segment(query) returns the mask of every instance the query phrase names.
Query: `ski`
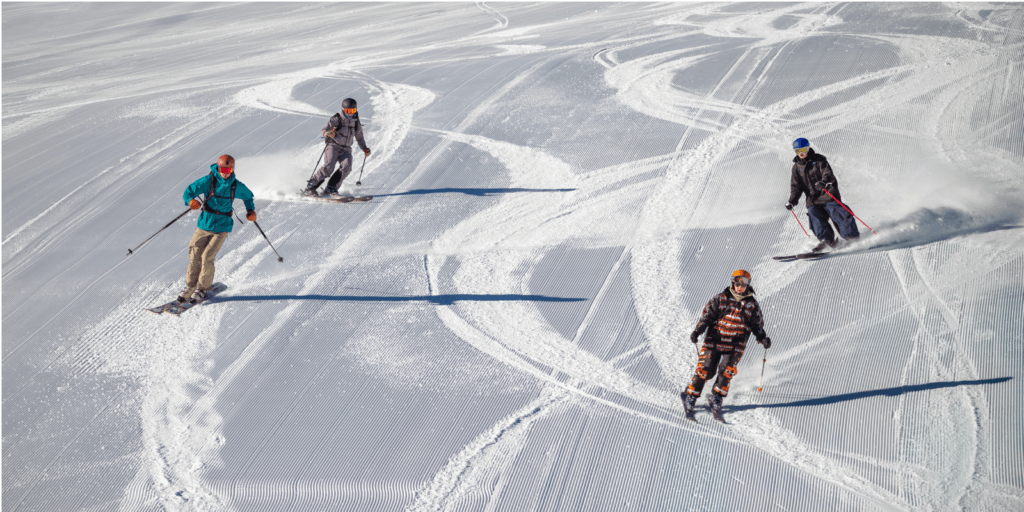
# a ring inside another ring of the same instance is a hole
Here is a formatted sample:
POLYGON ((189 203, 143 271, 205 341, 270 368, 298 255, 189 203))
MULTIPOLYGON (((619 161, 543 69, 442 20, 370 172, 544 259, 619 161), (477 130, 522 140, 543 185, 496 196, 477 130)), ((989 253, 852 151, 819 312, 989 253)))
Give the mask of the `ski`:
POLYGON ((826 252, 822 252, 816 253, 812 252, 810 253, 806 253, 797 255, 797 259, 804 260, 815 260, 824 258, 829 256, 832 253, 826 252))
POLYGON ((367 202, 373 199, 373 196, 345 196, 333 197, 325 195, 319 196, 300 196, 303 200, 315 202, 342 203, 363 202, 367 202))
POLYGON ((147 310, 156 314, 160 314, 166 312, 176 316, 195 306, 203 303, 228 288, 224 283, 215 283, 207 293, 206 298, 196 303, 181 303, 176 300, 151 308, 147 308, 147 310))
POLYGON ((823 258, 831 254, 827 252, 807 252, 798 254, 779 256, 774 256, 772 260, 781 261, 811 260, 823 258))

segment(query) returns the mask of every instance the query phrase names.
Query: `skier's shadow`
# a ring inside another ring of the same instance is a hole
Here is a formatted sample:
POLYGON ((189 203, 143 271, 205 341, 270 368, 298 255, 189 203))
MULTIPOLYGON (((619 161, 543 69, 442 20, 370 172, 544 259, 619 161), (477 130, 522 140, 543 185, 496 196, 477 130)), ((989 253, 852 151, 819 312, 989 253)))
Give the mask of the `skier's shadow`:
POLYGON ((362 295, 340 296, 311 294, 309 295, 266 295, 244 296, 219 296, 207 302, 213 304, 226 302, 247 301, 284 301, 303 300, 357 302, 423 302, 445 306, 449 306, 459 302, 509 302, 514 301, 537 302, 576 302, 586 300, 582 298, 568 298, 539 295, 504 294, 453 294, 406 296, 368 296, 362 295))
POLYGON ((829 396, 782 403, 766 404, 754 404, 723 406, 723 412, 735 412, 754 409, 829 405, 842 402, 880 396, 897 396, 912 392, 962 386, 995 384, 1012 380, 1013 376, 989 379, 939 382, 903 386, 829 396))
POLYGON ((562 192, 569 192, 577 190, 573 188, 563 189, 540 189, 518 188, 449 188, 425 189, 418 189, 401 192, 386 194, 375 194, 374 197, 388 197, 414 195, 439 194, 448 193, 457 193, 474 196, 483 197, 490 197, 513 193, 562 192))

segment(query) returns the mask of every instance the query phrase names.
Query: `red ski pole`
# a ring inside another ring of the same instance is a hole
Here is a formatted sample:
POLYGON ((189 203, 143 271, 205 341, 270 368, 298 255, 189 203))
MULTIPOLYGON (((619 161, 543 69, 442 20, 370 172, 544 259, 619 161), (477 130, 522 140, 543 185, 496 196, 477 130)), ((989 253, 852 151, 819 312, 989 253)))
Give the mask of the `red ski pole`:
POLYGON ((822 189, 834 200, 839 204, 855 218, 859 221, 873 233, 877 235, 877 233, 869 226, 840 201, 827 190, 827 188, 822 189))
POLYGON ((809 237, 809 235, 797 216, 796 213, 791 210, 790 210, 792 215, 793 215, 796 220, 807 237, 809 237))

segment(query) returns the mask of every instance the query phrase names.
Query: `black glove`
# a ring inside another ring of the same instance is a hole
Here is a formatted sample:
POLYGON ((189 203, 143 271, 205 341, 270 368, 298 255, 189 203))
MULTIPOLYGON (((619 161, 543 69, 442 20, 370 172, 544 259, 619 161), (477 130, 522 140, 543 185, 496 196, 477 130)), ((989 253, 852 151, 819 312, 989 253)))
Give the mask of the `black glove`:
POLYGON ((698 344, 699 340, 700 333, 699 333, 695 331, 691 334, 690 339, 693 344, 698 344))
POLYGON ((814 185, 816 191, 820 192, 824 189, 825 185, 825 183, 821 181, 817 181, 814 185))
POLYGON ((787 202, 785 205, 785 208, 788 210, 792 210, 794 206, 793 204, 787 202))
POLYGON ((768 337, 766 337, 761 340, 757 342, 763 345, 765 349, 769 349, 771 346, 771 339, 768 337))

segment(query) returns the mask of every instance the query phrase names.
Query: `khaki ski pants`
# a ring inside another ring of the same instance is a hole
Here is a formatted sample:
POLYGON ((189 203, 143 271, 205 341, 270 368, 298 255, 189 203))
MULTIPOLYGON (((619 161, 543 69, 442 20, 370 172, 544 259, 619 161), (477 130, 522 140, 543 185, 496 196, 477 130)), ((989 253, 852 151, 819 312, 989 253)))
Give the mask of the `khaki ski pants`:
POLYGON ((189 263, 186 275, 186 285, 189 294, 198 289, 206 291, 212 287, 215 269, 214 262, 215 258, 230 232, 211 232, 197 228, 190 242, 189 249, 189 263))

